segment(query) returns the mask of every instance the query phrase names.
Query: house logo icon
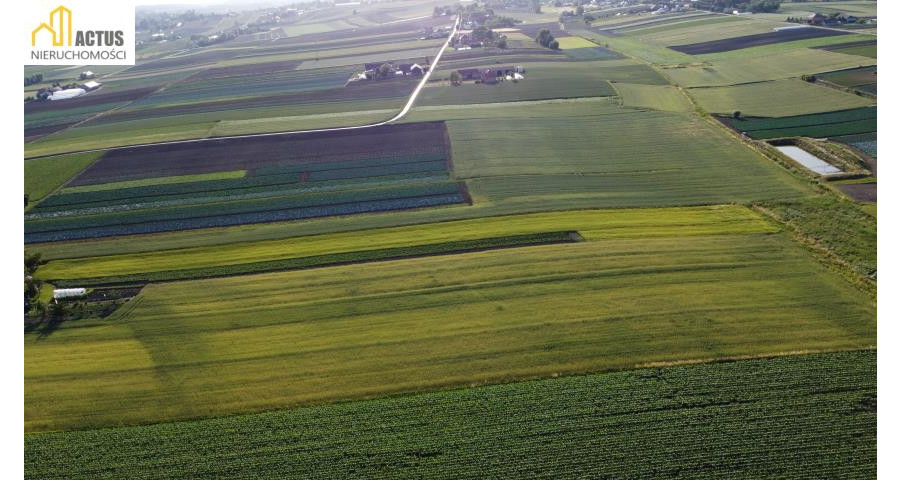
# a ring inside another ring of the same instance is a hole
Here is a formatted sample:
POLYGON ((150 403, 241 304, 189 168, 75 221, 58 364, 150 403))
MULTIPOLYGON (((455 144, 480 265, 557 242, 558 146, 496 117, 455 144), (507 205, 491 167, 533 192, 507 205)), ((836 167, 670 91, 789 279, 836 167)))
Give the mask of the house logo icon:
POLYGON ((51 36, 53 46, 72 46, 72 11, 61 5, 50 12, 50 16, 49 23, 43 22, 36 28, 32 31, 31 40, 32 47, 36 46, 38 35, 43 31, 49 32, 51 36))

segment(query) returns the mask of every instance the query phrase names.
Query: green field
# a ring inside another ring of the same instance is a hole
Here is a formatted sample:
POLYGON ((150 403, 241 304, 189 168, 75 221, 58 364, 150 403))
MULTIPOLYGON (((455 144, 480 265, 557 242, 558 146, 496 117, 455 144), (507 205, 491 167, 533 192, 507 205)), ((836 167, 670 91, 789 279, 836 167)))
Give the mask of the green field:
POLYGON ((793 356, 717 364, 648 369, 509 384, 200 421, 90 431, 25 435, 26 477, 56 479, 77 477, 146 479, 153 478, 347 478, 347 471, 360 478, 487 478, 556 477, 563 471, 568 475, 595 478, 705 477, 710 478, 874 478, 876 454, 876 352, 859 352, 793 356))
POLYGON ((767 227, 754 234, 613 239, 299 271, 151 285, 126 307, 108 319, 64 324, 50 335, 25 334, 25 431, 66 430, 206 417, 444 387, 632 367, 646 363, 807 350, 854 348, 875 345, 874 309, 867 298, 810 258, 783 234, 770 234, 767 227))
POLYGON ((103 152, 78 154, 30 160, 24 162, 25 194, 29 196, 29 204, 39 201, 51 193, 74 176, 79 173, 101 156, 103 152))
POLYGON ((725 87, 696 88, 689 91, 700 106, 710 113, 730 114, 736 110, 747 116, 773 117, 817 113, 861 107, 875 104, 874 100, 796 79, 790 79, 725 87))
POLYGON ((723 59, 709 64, 701 64, 665 69, 664 73, 674 82, 684 87, 721 86, 783 79, 875 64, 875 59, 821 50, 804 49, 789 51, 761 57, 723 59))
POLYGON ((663 236, 676 234, 682 236, 716 233, 744 233, 767 229, 766 224, 744 207, 694 207, 673 209, 595 210, 504 216, 445 222, 425 226, 421 225, 299 237, 282 240, 240 243, 139 254, 113 255, 54 261, 38 269, 38 277, 54 279, 70 279, 111 276, 246 264, 296 258, 450 242, 468 241, 483 238, 530 234, 548 231, 578 230, 587 240, 595 239, 663 236))
POLYGON ((672 86, 641 85, 624 83, 617 83, 613 85, 622 100, 622 106, 676 112, 690 112, 693 108, 689 99, 676 88, 672 86))

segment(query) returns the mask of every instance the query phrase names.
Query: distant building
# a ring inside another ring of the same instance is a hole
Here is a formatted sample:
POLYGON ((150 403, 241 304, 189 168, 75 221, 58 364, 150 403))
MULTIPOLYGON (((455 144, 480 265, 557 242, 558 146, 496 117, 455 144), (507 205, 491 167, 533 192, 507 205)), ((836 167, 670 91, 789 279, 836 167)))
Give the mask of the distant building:
POLYGON ((102 84, 96 81, 91 80, 91 81, 86 82, 81 86, 87 91, 91 91, 96 89, 99 88, 102 84))
POLYGON ((85 94, 87 90, 80 88, 73 88, 71 89, 62 89, 54 92, 49 96, 49 100, 53 101, 62 100, 73 98, 85 94))
POLYGON ((807 22, 812 25, 823 25, 825 21, 825 16, 824 16, 820 14, 816 13, 811 15, 807 18, 807 22))

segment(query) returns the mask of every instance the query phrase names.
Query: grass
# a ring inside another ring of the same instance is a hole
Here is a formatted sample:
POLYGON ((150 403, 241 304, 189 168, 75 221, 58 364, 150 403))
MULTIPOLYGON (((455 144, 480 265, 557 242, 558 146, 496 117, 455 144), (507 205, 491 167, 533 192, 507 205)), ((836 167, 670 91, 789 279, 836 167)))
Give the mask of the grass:
POLYGON ((114 182, 66 187, 60 191, 61 194, 80 193, 113 190, 149 186, 178 184, 185 183, 242 178, 246 176, 247 172, 246 170, 231 171, 175 176, 146 178, 144 179, 114 182))
POLYGON ((685 87, 720 86, 783 79, 875 64, 875 59, 853 56, 821 50, 802 49, 789 51, 761 57, 723 59, 709 64, 697 64, 666 69, 664 73, 674 82, 685 87))
POLYGON ((765 162, 723 134, 691 115, 624 109, 612 103, 574 102, 570 104, 551 104, 519 110, 510 108, 496 112, 499 117, 483 118, 473 109, 443 112, 448 119, 457 113, 472 117, 447 120, 453 149, 454 171, 458 178, 470 179, 470 190, 478 202, 524 201, 548 205, 555 202, 575 204, 590 197, 595 206, 655 206, 727 202, 759 196, 774 198, 796 194, 798 186, 771 163, 765 162))
POLYGON ((25 335, 25 428, 26 432, 93 428, 200 418, 473 384, 626 368, 652 363, 807 350, 858 348, 875 344, 875 309, 865 296, 819 264, 782 234, 758 234, 612 239, 218 279, 148 285, 136 299, 108 319, 64 324, 49 336, 25 335))
POLYGON ((693 106, 688 98, 676 88, 672 86, 660 86, 642 85, 623 83, 617 83, 613 85, 622 100, 623 106, 638 108, 646 108, 656 110, 676 112, 689 112, 693 110, 693 106))
POLYGON ((556 477, 564 470, 567 475, 596 478, 656 477, 765 478, 811 477, 872 478, 876 475, 876 351, 858 351, 637 370, 457 390, 209 420, 90 431, 25 435, 25 476, 29 478, 252 478, 256 477, 344 479, 350 471, 362 478, 477 478, 556 477))
POLYGON ((800 237, 800 241, 818 250, 827 252, 849 267, 856 275, 874 282, 877 276, 877 223, 876 218, 859 205, 853 202, 825 195, 761 203, 762 207, 780 222, 786 224, 800 237))
POLYGON ((67 181, 79 173, 101 156, 103 152, 94 152, 92 153, 74 154, 48 158, 28 160, 24 162, 24 193, 29 196, 29 204, 41 200, 67 181))
POLYGON ((690 93, 701 107, 709 112, 715 113, 730 114, 737 109, 745 116, 773 117, 817 113, 875 105, 873 100, 822 86, 813 84, 797 79, 789 79, 758 83, 725 87, 697 88, 691 89, 690 93))
POLYGON ((534 234, 547 231, 577 230, 588 239, 644 237, 663 235, 706 235, 716 233, 741 233, 767 231, 770 227, 744 206, 622 210, 589 210, 492 217, 418 225, 309 236, 269 241, 235 243, 210 247, 198 247, 140 254, 112 255, 53 261, 41 267, 37 274, 39 278, 70 279, 124 275, 182 269, 192 269, 275 261, 303 257, 386 249, 419 245, 478 240, 482 238, 534 234))

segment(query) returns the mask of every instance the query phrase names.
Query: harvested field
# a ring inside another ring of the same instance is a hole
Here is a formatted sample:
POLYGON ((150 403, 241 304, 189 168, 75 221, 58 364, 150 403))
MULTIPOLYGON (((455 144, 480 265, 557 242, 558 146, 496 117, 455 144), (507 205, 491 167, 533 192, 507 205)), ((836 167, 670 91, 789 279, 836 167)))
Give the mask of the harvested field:
POLYGON ((594 43, 583 38, 574 36, 564 36, 562 37, 557 37, 556 39, 559 43, 559 48, 564 50, 569 49, 586 48, 595 47, 599 46, 594 43))
POLYGON ((205 479, 267 477, 344 479, 350 470, 365 478, 495 478, 556 477, 563 468, 567 474, 587 478, 673 477, 754 478, 810 477, 875 478, 876 453, 876 351, 790 356, 733 362, 648 369, 489 386, 209 420, 99 430, 25 435, 25 475, 29 478, 63 479, 71 477, 205 479), (222 452, 245 452, 252 444, 253 455, 226 455, 222 452), (99 473, 96 465, 110 465, 99 473))
POLYGON ((297 219, 323 216, 430 206, 465 201, 464 185, 447 180, 449 163, 445 129, 441 122, 415 125, 389 126, 370 130, 287 135, 269 138, 224 139, 220 141, 131 148, 108 152, 93 166, 82 173, 72 185, 90 185, 114 182, 132 182, 120 188, 60 192, 26 215, 26 242, 66 240, 297 219), (193 181, 176 183, 148 182, 136 187, 134 181, 165 177, 194 175, 193 181), (196 178, 206 173, 250 170, 246 177, 196 178))
POLYGON ((92 428, 198 418, 481 383, 624 368, 647 363, 821 349, 861 348, 875 344, 875 311, 868 297, 850 286, 781 234, 771 234, 766 226, 758 234, 612 239, 197 281, 148 285, 134 301, 105 321, 63 325, 47 338, 25 335, 25 428, 28 432, 92 428))
POLYGON ((720 121, 755 139, 762 139, 799 136, 813 137, 817 138, 869 133, 877 131, 877 106, 825 113, 774 118, 746 118, 736 119, 729 117, 719 117, 720 121))
POLYGON ((668 47, 674 50, 691 55, 695 55, 722 52, 798 40, 843 35, 848 33, 831 30, 807 27, 805 28, 791 28, 770 32, 698 43, 683 45, 676 45, 668 47))
POLYGON ((747 116, 777 117, 781 116, 816 113, 870 106, 875 104, 873 100, 827 87, 806 82, 799 79, 780 80, 724 87, 694 88, 688 91, 700 106, 711 113, 730 114, 736 110, 747 116))

